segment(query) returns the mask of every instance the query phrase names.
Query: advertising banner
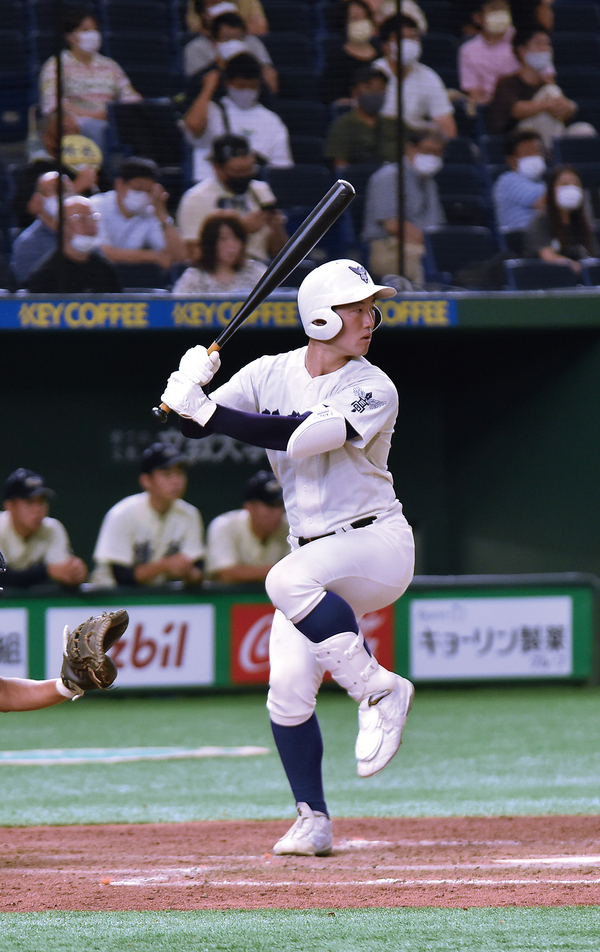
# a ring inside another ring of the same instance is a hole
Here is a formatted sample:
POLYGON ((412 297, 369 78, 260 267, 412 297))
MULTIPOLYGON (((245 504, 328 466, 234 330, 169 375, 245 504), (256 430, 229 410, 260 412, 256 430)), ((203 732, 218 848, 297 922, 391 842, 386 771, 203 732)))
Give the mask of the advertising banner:
POLYGON ((411 676, 418 680, 450 680, 476 678, 562 677, 571 675, 573 668, 573 605, 571 596, 503 596, 491 597, 414 598, 410 603, 409 633, 410 667, 411 676))
MULTIPOLYGON (((199 604, 168 605, 126 605, 130 618, 130 623, 124 635, 109 652, 118 670, 117 686, 125 687, 210 685, 215 681, 215 609, 213 604, 199 604)), ((49 608, 46 612, 46 677, 57 677, 61 664, 64 626, 76 627, 87 616, 101 613, 104 609, 86 606, 87 615, 82 615, 81 608, 49 608)))
POLYGON ((1 608, 0 613, 0 677, 9 677, 28 678, 28 614, 26 608, 1 608))
MULTIPOLYGON (((234 604, 231 609, 231 644, 230 677, 233 684, 267 683, 269 675, 269 639, 274 609, 270 604, 246 603, 248 604, 234 604)), ((394 665, 394 620, 393 605, 379 611, 368 613, 361 621, 361 629, 372 652, 382 664, 392 669, 394 665)))

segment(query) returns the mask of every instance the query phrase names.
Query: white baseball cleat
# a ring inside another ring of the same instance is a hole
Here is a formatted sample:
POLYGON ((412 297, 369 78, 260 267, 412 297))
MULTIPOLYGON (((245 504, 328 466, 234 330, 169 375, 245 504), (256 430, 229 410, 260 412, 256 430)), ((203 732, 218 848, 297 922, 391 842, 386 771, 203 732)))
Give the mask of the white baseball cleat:
POLYGON ((297 803, 298 818, 293 825, 287 832, 274 846, 272 852, 277 855, 286 855, 325 856, 332 853, 332 827, 331 820, 323 813, 315 812, 304 802, 297 803))
POLYGON ((359 705, 359 732, 354 750, 357 760, 357 772, 360 777, 369 777, 383 769, 396 753, 401 743, 403 729, 412 706, 415 690, 412 683, 398 675, 394 675, 396 683, 392 689, 387 691, 379 691, 364 698, 359 705))

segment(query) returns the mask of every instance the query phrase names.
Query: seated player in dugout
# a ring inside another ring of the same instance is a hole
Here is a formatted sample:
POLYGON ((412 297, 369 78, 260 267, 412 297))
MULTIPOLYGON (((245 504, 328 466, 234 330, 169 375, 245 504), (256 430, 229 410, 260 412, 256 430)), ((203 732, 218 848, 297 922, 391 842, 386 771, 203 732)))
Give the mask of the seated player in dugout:
POLYGON ((382 770, 398 750, 415 689, 410 681, 383 668, 371 654, 358 627, 361 616, 391 604, 404 593, 414 574, 414 536, 396 497, 387 461, 398 405, 397 389, 385 373, 365 359, 381 315, 374 298, 394 296, 394 288, 375 284, 362 264, 343 258, 317 267, 303 280, 298 292, 298 311, 309 339, 307 347, 252 361, 208 397, 203 390, 220 365, 219 355, 198 346, 186 352, 162 396, 163 402, 180 415, 183 434, 198 439, 216 431, 264 448, 281 487, 289 523, 292 552, 269 570, 265 589, 276 608, 270 638, 270 684, 267 704, 276 745, 297 805, 298 819, 273 849, 275 854, 328 855, 332 850, 332 826, 323 788, 322 767, 323 744, 315 710, 317 693, 327 670, 358 704, 359 731, 355 749, 359 777, 368 777, 382 770))
POLYGON ((125 585, 157 586, 172 583, 196 585, 202 582, 204 575, 204 528, 201 515, 197 508, 182 499, 187 487, 186 455, 171 444, 156 442, 142 453, 139 481, 142 492, 123 499, 110 509, 103 520, 94 552, 96 565, 90 583, 95 588, 125 585))
POLYGON ((0 545, 6 560, 3 585, 25 589, 38 584, 55 583, 68 587, 76 587, 85 581, 89 572, 84 562, 73 554, 67 531, 60 521, 49 516, 49 500, 56 495, 43 476, 25 468, 19 468, 8 476, 4 488, 4 510, 0 515, 0 545))
MULTIPOLYGON (((13 677, 9 678, 0 677, 0 713, 37 710, 56 705, 68 699, 75 699, 83 695, 86 689, 97 687, 109 687, 108 682, 113 683, 117 669, 108 661, 106 678, 104 682, 90 679, 88 661, 77 665, 77 670, 72 664, 72 653, 67 646, 69 639, 69 629, 65 626, 64 633, 65 646, 61 675, 58 679, 39 680, 13 677)), ((123 609, 110 614, 114 620, 111 644, 118 640, 127 628, 129 617, 123 609)), ((90 618, 71 634, 76 636, 79 629, 86 625, 88 633, 91 627, 98 627, 107 615, 90 618)), ((6 576, 6 560, 0 550, 0 582, 6 576)), ((4 589, 0 588, 0 596, 4 589)), ((103 661, 106 665, 106 655, 103 661)))
POLYGON ((289 528, 285 515, 282 490, 273 473, 261 469, 246 483, 243 508, 224 513, 214 519, 208 527, 207 536, 207 574, 211 578, 224 583, 263 582, 273 565, 291 552, 287 539, 289 528))

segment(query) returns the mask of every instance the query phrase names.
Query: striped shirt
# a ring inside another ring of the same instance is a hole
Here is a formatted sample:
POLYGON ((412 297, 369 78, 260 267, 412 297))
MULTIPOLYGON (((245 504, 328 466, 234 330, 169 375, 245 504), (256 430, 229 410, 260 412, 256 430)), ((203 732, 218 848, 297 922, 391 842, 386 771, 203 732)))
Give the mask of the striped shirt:
MULTIPOLYGON (((89 63, 84 63, 79 60, 69 51, 64 51, 61 55, 65 106, 76 115, 83 116, 90 112, 99 112, 109 101, 136 102, 142 98, 133 88, 129 79, 121 67, 113 60, 95 52, 89 63)), ((53 55, 45 63, 40 72, 40 98, 43 115, 50 113, 56 109, 56 60, 53 55)))
POLYGON ((525 229, 538 212, 534 205, 546 193, 546 184, 542 181, 535 181, 518 172, 510 170, 500 175, 493 187, 493 198, 498 227, 517 230, 525 229))

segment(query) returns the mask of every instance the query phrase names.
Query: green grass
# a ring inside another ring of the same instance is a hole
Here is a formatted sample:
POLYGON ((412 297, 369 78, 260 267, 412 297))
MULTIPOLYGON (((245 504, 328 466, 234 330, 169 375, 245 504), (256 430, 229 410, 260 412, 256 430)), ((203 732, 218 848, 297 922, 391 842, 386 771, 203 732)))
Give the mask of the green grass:
MULTIPOLYGON (((335 816, 370 816, 489 815, 600 812, 600 689, 548 685, 527 687, 419 690, 400 753, 384 772, 366 781, 356 777, 353 750, 356 727, 356 705, 340 693, 323 693, 317 709, 325 738, 325 777, 329 805, 335 816)), ((0 767, 0 825, 124 822, 165 822, 201 819, 286 817, 294 814, 290 793, 275 752, 263 757, 60 767, 0 767)), ((121 697, 117 694, 91 697, 44 711, 5 715, 0 721, 0 747, 4 749, 97 746, 176 745, 273 745, 263 694, 157 698, 121 697)))
POLYGON ((355 952, 464 952, 546 952, 597 951, 600 944, 600 911, 594 907, 580 907, 530 910, 507 907, 498 909, 447 910, 439 909, 281 911, 160 913, 57 913, 0 915, 0 946, 3 952, 65 952, 76 949, 85 952, 132 952, 239 952, 355 952))

